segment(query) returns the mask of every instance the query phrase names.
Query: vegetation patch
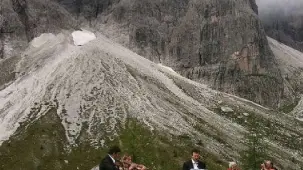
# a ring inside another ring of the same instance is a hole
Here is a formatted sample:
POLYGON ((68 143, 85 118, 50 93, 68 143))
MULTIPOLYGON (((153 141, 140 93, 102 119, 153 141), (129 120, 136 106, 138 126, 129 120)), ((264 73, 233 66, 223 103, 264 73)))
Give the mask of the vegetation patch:
POLYGON ((288 104, 284 105, 278 109, 280 110, 279 111, 286 113, 290 113, 292 110, 293 112, 293 110, 298 104, 300 100, 300 98, 296 98, 293 103, 288 104))
MULTIPOLYGON (((17 131, 15 135, 11 137, 9 141, 4 142, 0 147, 0 169, 15 170, 41 170, 89 170, 96 166, 106 154, 108 147, 112 145, 119 145, 124 153, 133 154, 134 161, 140 163, 144 164, 152 170, 177 170, 181 169, 183 162, 190 158, 190 151, 194 145, 190 138, 185 136, 178 136, 170 135, 157 131, 151 131, 143 124, 134 119, 127 120, 126 126, 119 131, 119 136, 112 141, 105 139, 105 146, 100 143, 100 148, 92 147, 89 140, 82 137, 81 142, 77 140, 78 146, 70 148, 65 135, 65 130, 61 123, 62 120, 57 116, 56 109, 52 109, 38 120, 30 124, 21 126, 17 131)), ((227 164, 216 157, 206 152, 202 145, 196 145, 202 152, 203 159, 207 164, 209 170, 222 170, 226 168, 227 164)))

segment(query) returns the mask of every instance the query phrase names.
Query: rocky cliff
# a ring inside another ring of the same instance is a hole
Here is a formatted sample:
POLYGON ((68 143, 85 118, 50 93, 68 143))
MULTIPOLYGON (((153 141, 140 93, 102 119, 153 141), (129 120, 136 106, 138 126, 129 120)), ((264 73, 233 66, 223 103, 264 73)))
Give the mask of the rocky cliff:
POLYGON ((81 3, 72 2, 67 0, 59 2, 68 9, 72 9, 76 15, 85 17, 89 23, 110 37, 134 50, 138 53, 153 61, 162 63, 171 67, 183 75, 191 79, 209 84, 216 89, 241 96, 262 104, 270 106, 278 106, 283 92, 283 81, 273 55, 270 50, 266 39, 265 34, 256 14, 258 10, 255 1, 251 0, 236 1, 232 0, 200 1, 162 1, 158 0, 154 1, 143 0, 127 1, 129 0, 117 1, 81 1, 81 3))
POLYGON ((0 17, 0 78, 1 76, 0 85, 0 90, 8 83, 15 79, 15 64, 20 60, 21 52, 28 47, 28 42, 32 40, 35 37, 40 35, 41 33, 52 32, 56 33, 61 32, 62 29, 76 29, 76 23, 72 16, 62 7, 58 4, 51 1, 43 1, 33 0, 29 1, 25 0, 1 0, 0 17))
MULTIPOLYGON (((91 27, 128 47, 143 56, 153 61, 167 65, 188 78, 209 84, 216 89, 241 96, 267 106, 278 106, 281 101, 284 92, 283 81, 273 55, 270 50, 262 27, 256 14, 258 10, 254 0, 244 0, 240 1, 230 0, 201 1, 191 0, 182 1, 178 0, 167 1, 129 0, 97 0, 93 1, 75 0, 54 0, 52 1, 5 1, 5 18, 13 21, 8 24, 9 28, 1 28, 5 32, 16 32, 12 35, 6 36, 10 38, 17 34, 23 35, 14 39, 30 40, 33 36, 43 32, 54 32, 62 28, 77 28, 75 20, 83 27, 91 27)), ((2 58, 6 56, 8 47, 4 47, 2 58)), ((15 41, 14 50, 16 45, 19 41, 15 41)), ((3 37, 2 45, 5 42, 3 37)))
POLYGON ((187 151, 194 147, 201 149, 203 158, 207 163, 209 170, 225 170, 227 161, 236 160, 241 160, 247 147, 254 147, 246 136, 249 134, 258 135, 263 143, 257 146, 267 151, 257 159, 272 159, 282 169, 298 170, 303 164, 303 141, 302 137, 303 123, 297 119, 284 113, 273 111, 247 100, 228 94, 213 90, 203 84, 184 78, 170 68, 152 62, 115 43, 101 35, 95 40, 81 46, 74 46, 69 33, 55 35, 46 34, 34 39, 23 53, 16 69, 19 73, 16 80, 0 92, 0 168, 4 169, 17 170, 21 167, 25 170, 72 170, 76 169, 85 170, 90 169, 99 163, 107 147, 113 144, 118 144, 123 147, 123 151, 131 153, 137 160, 154 170, 180 169, 184 160, 188 159, 187 151))
POLYGON ((189 156, 185 153, 193 147, 197 147, 202 150, 204 159, 210 170, 225 170, 228 161, 241 159, 245 150, 252 145, 246 135, 258 136, 263 142, 262 149, 268 153, 259 159, 273 159, 281 169, 298 169, 303 166, 303 140, 300 104, 293 112, 294 116, 264 107, 248 100, 212 89, 213 88, 238 95, 268 106, 276 106, 284 99, 295 95, 296 91, 294 87, 301 88, 301 54, 269 38, 272 51, 269 47, 261 25, 256 14, 258 10, 253 0, 173 0, 169 1, 127 0, 61 0, 30 1, 22 0, 2 0, 1 5, 0 22, 1 34, 0 87, 0 169, 49 170, 90 169, 98 164, 110 144, 119 144, 124 151, 133 154, 135 160, 155 170, 178 169, 189 156), (73 30, 83 27, 94 31, 97 39, 77 47, 73 41, 73 30), (298 64, 293 69, 293 63, 298 64), (53 32, 52 34, 39 34, 53 32))

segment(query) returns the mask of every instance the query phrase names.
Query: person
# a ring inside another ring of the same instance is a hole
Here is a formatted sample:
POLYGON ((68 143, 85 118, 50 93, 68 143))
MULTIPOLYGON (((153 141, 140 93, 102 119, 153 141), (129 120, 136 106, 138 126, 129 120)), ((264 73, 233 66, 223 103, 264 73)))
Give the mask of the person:
POLYGON ((99 170, 119 170, 119 166, 118 168, 117 163, 119 162, 115 161, 120 159, 120 153, 121 151, 119 147, 118 146, 114 146, 109 149, 108 154, 104 159, 102 159, 101 163, 99 165, 99 170))
POLYGON ((240 169, 237 164, 236 162, 231 162, 230 161, 228 170, 240 170, 240 169))
POLYGON ((183 166, 183 170, 201 169, 206 169, 206 167, 205 163, 204 163, 198 159, 200 159, 200 153, 198 149, 193 149, 191 153, 192 155, 191 154, 191 159, 188 161, 184 162, 183 166))
POLYGON ((138 164, 132 162, 132 157, 129 155, 124 155, 122 159, 123 168, 121 169, 126 170, 147 170, 147 169, 144 165, 138 164))
POLYGON ((116 167, 120 170, 124 170, 123 169, 122 166, 123 168, 123 163, 121 161, 117 160, 115 162, 116 167))
POLYGON ((278 169, 274 167, 273 162, 272 162, 268 160, 266 161, 262 164, 261 165, 261 170, 276 170, 278 169))

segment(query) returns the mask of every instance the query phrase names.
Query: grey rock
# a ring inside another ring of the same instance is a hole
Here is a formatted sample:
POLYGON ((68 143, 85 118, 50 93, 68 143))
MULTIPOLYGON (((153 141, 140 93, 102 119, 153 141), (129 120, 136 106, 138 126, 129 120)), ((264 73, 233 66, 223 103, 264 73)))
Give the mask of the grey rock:
POLYGON ((249 117, 249 113, 243 113, 243 115, 247 117, 248 115, 249 117))
MULTIPOLYGON (((38 119, 43 124, 49 121, 57 122, 62 125, 62 136, 43 138, 47 142, 50 150, 57 147, 56 142, 66 139, 73 153, 73 148, 77 148, 82 142, 89 141, 89 148, 109 145, 107 139, 114 139, 122 127, 127 123, 127 119, 130 118, 140 122, 156 135, 160 134, 164 136, 175 136, 184 135, 197 141, 201 139, 207 152, 216 156, 225 162, 232 158, 236 160, 240 160, 240 152, 245 149, 244 134, 248 132, 247 124, 235 119, 236 114, 217 114, 213 108, 221 101, 226 107, 222 109, 228 112, 232 108, 248 112, 254 117, 258 117, 258 123, 266 133, 272 135, 267 140, 269 154, 276 159, 277 165, 281 165, 281 170, 294 163, 290 160, 292 153, 297 152, 302 155, 303 149, 303 143, 294 140, 287 135, 302 136, 303 124, 291 116, 267 109, 247 100, 228 94, 213 90, 202 84, 193 82, 173 72, 167 68, 149 61, 125 48, 101 36, 95 40, 83 46, 75 46, 67 39, 70 35, 61 34, 47 41, 48 46, 44 45, 37 47, 32 46, 24 52, 22 59, 20 71, 24 73, 16 83, 0 92, 3 99, 0 108, 1 112, 0 118, 10 117, 12 118, 1 122, 1 126, 8 130, 10 136, 14 131, 19 134, 27 128, 18 128, 17 123, 21 121, 23 125, 36 124, 38 119), (87 130, 83 131, 83 126, 88 126, 87 130), (56 105, 54 109, 49 110, 52 105, 56 105), (107 140, 102 145, 102 140, 107 140), (271 127, 272 131, 267 128, 271 127)), ((65 164, 63 159, 61 164, 77 166, 93 157, 86 157, 80 162, 74 162, 74 158, 69 160, 69 164, 65 164)), ((29 152, 39 161, 49 157, 39 157, 41 151, 29 152)), ((294 169, 303 165, 302 157, 297 157, 294 169)), ((39 143, 41 139, 32 138, 30 143, 39 143)), ((35 161, 27 161, 31 166, 35 161)), ((3 167, 11 167, 6 162, 3 167)), ((13 137, 23 142, 22 138, 13 137)), ((58 170, 66 168, 57 166, 58 170)), ((19 156, 18 148, 14 148, 19 156)), ((40 126, 34 126, 38 131, 40 126)), ((60 129, 58 125, 53 129, 60 129)), ((66 152, 60 148, 59 152, 66 152)), ((16 167, 21 165, 16 163, 16 167)))
POLYGON ((258 19, 256 6, 254 1, 240 1, 228 0, 206 1, 160 1, 136 0, 132 1, 119 1, 106 9, 111 12, 105 12, 98 19, 103 22, 102 31, 112 37, 119 37, 116 32, 122 32, 126 35, 126 40, 121 40, 126 45, 138 53, 153 61, 162 63, 173 68, 175 70, 188 78, 198 81, 208 82, 209 85, 216 89, 241 96, 267 106, 276 106, 280 103, 281 95, 283 91, 283 80, 274 57, 268 45, 264 31, 258 19), (116 25, 116 30, 113 34, 112 25, 116 25), (110 27, 110 31, 106 30, 110 27))
POLYGON ((221 106, 221 111, 225 113, 230 113, 235 111, 231 108, 226 106, 222 107, 221 106))
POLYGON ((46 33, 48 32, 55 33, 59 33, 63 29, 73 29, 77 28, 77 23, 73 16, 66 11, 63 7, 56 3, 52 1, 48 0, 43 1, 35 0, 28 1, 24 0, 1 0, 0 17, 0 89, 4 87, 8 83, 15 79, 15 67, 18 62, 20 58, 21 52, 25 50, 28 46, 28 42, 42 33, 46 33))
MULTIPOLYGON (((14 43, 27 41, 43 32, 56 32, 61 29, 78 28, 74 17, 83 24, 80 26, 92 27, 123 44, 139 54, 155 62, 159 62, 172 68, 184 76, 193 80, 205 82, 215 89, 240 96, 267 106, 275 107, 280 104, 284 88, 283 79, 274 57, 270 49, 263 29, 257 15, 258 10, 254 0, 217 0, 213 1, 179 0, 166 1, 158 0, 95 0, 91 1, 85 0, 21 1, 10 1, 6 0, 8 13, 4 18, 14 19, 10 26, 16 35, 20 35, 23 39, 14 43)), ((27 46, 24 42, 21 47, 27 46)))

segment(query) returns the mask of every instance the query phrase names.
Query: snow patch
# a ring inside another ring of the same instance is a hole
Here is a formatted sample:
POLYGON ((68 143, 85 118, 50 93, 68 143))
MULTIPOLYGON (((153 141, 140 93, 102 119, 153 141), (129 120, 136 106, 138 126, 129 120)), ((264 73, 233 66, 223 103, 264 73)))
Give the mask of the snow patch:
POLYGON ((74 45, 79 46, 80 46, 84 45, 93 40, 97 38, 96 37, 95 34, 91 32, 86 30, 81 30, 83 31, 75 31, 72 33, 73 41, 74 41, 74 45))

